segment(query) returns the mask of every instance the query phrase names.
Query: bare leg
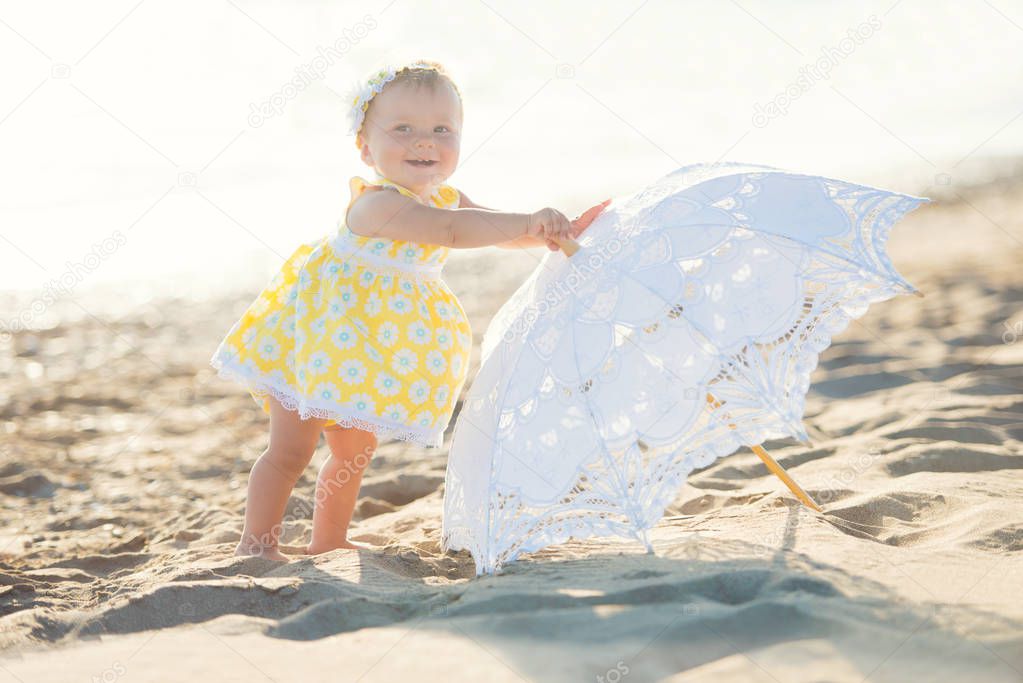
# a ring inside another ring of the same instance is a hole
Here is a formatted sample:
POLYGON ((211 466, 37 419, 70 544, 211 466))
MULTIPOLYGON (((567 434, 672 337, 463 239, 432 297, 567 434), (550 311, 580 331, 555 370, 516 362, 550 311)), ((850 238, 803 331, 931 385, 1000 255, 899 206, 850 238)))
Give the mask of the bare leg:
POLYGON ((282 518, 291 492, 312 457, 325 421, 317 418, 301 420, 297 412, 290 411, 271 398, 270 421, 270 445, 251 468, 248 483, 244 528, 235 555, 258 555, 278 561, 289 561, 278 549, 282 518))
POLYGON ((374 433, 354 428, 331 427, 324 432, 331 454, 321 467, 318 477, 313 518, 312 540, 305 552, 316 554, 339 548, 367 549, 367 546, 347 540, 347 534, 364 471, 376 449, 377 441, 374 433))

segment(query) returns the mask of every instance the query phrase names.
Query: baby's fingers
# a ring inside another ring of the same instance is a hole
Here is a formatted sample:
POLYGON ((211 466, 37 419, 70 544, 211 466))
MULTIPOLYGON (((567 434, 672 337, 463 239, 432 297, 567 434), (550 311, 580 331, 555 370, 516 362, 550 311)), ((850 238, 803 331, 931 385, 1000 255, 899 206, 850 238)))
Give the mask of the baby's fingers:
POLYGON ((565 239, 572 237, 572 227, 571 223, 565 215, 559 212, 556 212, 551 223, 549 232, 547 233, 548 238, 554 238, 565 239))
POLYGON ((577 235, 583 232, 611 201, 610 198, 588 209, 572 221, 573 227, 573 234, 577 235))
POLYGON ((558 223, 558 212, 551 211, 547 221, 543 221, 543 235, 544 239, 552 239, 558 236, 559 232, 558 223))

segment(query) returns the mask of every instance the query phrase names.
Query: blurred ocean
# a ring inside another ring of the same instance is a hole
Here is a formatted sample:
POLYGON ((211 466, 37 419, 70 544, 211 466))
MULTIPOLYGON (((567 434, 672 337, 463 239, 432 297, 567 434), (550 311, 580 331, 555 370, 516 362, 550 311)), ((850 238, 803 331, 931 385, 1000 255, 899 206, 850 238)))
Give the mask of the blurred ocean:
POLYGON ((606 197, 628 193, 684 164, 725 160, 761 163, 935 197, 1016 169, 1023 147, 1023 3, 871 2, 526 2, 465 0, 446 2, 162 2, 130 0, 121 3, 0 3, 0 57, 4 65, 0 95, 0 290, 53 291, 65 298, 99 287, 121 293, 126 301, 164 294, 203 297, 215 292, 259 287, 298 244, 332 232, 348 199, 347 178, 366 172, 346 131, 344 96, 356 80, 385 61, 422 57, 446 62, 464 94, 466 116, 460 169, 449 181, 485 205, 524 212, 552 205, 572 215, 606 197))

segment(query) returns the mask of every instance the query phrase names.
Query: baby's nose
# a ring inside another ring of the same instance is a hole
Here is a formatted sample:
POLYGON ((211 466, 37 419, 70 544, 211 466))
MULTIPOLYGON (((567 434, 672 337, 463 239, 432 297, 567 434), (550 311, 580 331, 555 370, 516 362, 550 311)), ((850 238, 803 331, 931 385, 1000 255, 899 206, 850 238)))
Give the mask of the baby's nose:
POLYGON ((417 140, 416 145, 418 147, 432 147, 434 143, 432 137, 422 137, 417 140))

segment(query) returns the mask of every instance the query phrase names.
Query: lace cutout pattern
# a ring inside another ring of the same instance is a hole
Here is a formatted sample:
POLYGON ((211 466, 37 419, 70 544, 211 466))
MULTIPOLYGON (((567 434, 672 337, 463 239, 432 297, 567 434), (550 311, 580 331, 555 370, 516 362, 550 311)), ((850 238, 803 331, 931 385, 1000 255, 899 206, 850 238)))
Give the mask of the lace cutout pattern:
POLYGON ((574 537, 617 536, 646 540, 646 531, 657 523, 689 473, 741 448, 788 436, 806 439, 802 421, 811 374, 831 340, 873 303, 916 290, 895 271, 884 249, 892 226, 905 214, 929 200, 824 177, 792 173, 750 163, 685 166, 635 194, 613 202, 578 240, 584 248, 570 259, 552 251, 498 312, 483 338, 482 363, 455 425, 446 478, 442 539, 445 548, 471 550, 478 574, 495 572, 518 556, 574 537), (722 404, 715 410, 708 402, 708 393, 722 404))

